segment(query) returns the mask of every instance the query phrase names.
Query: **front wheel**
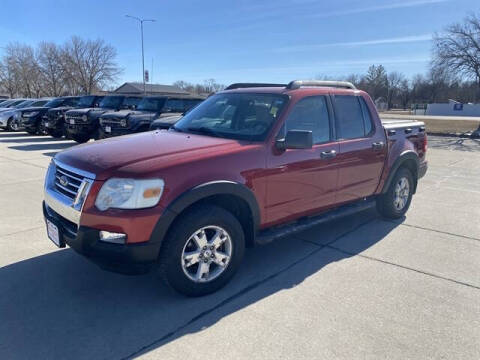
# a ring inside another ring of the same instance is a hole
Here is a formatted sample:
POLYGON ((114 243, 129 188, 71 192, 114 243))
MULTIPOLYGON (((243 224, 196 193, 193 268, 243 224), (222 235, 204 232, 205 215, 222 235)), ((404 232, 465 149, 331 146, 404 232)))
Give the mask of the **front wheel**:
POLYGON ((9 118, 7 122, 6 130, 9 131, 14 131, 13 124, 12 125, 13 121, 13 118, 9 118))
POLYGON ((380 214, 388 218, 395 219, 402 217, 407 211, 410 205, 412 198, 414 186, 414 182, 412 174, 407 168, 400 168, 395 175, 386 193, 377 198, 377 208, 380 214))
POLYGON ((49 135, 54 138, 62 138, 64 134, 64 133, 63 129, 57 130, 59 129, 49 129, 47 130, 49 135))
POLYGON ((177 221, 165 240, 160 256, 160 272, 165 282, 182 294, 189 296, 201 296, 215 292, 226 284, 238 269, 243 257, 245 246, 244 232, 238 220, 229 212, 221 208, 210 205, 202 205, 187 212, 177 221))
POLYGON ((73 134, 72 133, 71 138, 78 143, 84 143, 89 141, 90 140, 90 136, 89 135, 81 134, 73 134))

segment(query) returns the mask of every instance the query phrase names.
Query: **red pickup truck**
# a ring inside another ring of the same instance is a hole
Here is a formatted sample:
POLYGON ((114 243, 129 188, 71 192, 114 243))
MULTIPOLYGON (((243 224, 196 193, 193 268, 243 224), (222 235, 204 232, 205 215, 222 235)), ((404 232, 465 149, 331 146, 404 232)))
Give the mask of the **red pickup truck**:
POLYGON ((197 296, 213 292, 227 283, 241 263, 245 247, 267 242, 320 223, 376 205, 382 216, 399 219, 407 211, 419 180, 426 172, 427 139, 423 122, 391 121, 383 124, 370 97, 347 82, 293 81, 287 85, 267 84, 235 84, 209 98, 188 113, 170 129, 125 136, 73 147, 56 155, 47 172, 43 207, 49 238, 59 247, 69 246, 106 269, 128 273, 142 273, 156 266, 168 284, 183 294, 197 296))

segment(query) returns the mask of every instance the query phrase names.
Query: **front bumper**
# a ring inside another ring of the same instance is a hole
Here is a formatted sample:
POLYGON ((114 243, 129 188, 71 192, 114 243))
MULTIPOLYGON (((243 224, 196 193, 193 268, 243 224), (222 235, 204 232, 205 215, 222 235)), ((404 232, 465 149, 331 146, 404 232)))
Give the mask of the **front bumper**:
POLYGON ((37 115, 38 116, 30 117, 21 117, 19 120, 19 126, 26 129, 30 129, 32 130, 36 129, 37 125, 38 122, 41 121, 41 116, 37 115))
POLYGON ((141 274, 149 271, 156 263, 160 249, 161 242, 156 242, 150 241, 145 243, 133 244, 114 244, 101 241, 99 235, 100 230, 82 226, 78 227, 73 223, 64 218, 57 213, 43 201, 43 211, 45 219, 47 219, 58 227, 60 236, 60 242, 63 246, 67 245, 99 266, 103 269, 110 271, 126 274, 141 274))
POLYGON ((421 163, 420 163, 418 171, 418 179, 419 179, 425 176, 426 173, 428 168, 428 163, 429 162, 425 161, 421 163))
POLYGON ((13 116, 11 115, 4 115, 0 114, 0 127, 6 127, 8 122, 8 118, 9 119, 13 116))
POLYGON ((66 123, 66 131, 72 134, 92 134, 98 127, 98 125, 89 123, 74 124, 66 123))

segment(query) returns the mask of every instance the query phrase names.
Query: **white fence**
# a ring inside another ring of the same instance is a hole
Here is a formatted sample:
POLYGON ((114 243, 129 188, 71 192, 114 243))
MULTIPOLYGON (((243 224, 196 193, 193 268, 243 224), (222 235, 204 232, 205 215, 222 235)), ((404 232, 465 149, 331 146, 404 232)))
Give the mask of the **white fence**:
POLYGON ((450 103, 442 103, 440 104, 428 104, 425 115, 446 116, 467 116, 480 117, 480 104, 472 104, 450 103))

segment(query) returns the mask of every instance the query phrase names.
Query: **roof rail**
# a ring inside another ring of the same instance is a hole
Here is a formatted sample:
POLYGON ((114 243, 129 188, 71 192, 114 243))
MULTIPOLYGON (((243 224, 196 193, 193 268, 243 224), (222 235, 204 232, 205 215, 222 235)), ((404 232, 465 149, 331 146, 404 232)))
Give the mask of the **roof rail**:
POLYGON ((229 90, 241 88, 247 88, 266 87, 285 87, 288 85, 284 84, 279 84, 261 83, 235 83, 230 85, 224 90, 229 90))
POLYGON ((333 87, 340 88, 351 89, 355 90, 356 88, 352 83, 344 81, 332 81, 310 80, 296 80, 289 83, 286 88, 291 90, 298 89, 305 86, 310 87, 333 87))

